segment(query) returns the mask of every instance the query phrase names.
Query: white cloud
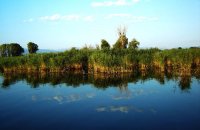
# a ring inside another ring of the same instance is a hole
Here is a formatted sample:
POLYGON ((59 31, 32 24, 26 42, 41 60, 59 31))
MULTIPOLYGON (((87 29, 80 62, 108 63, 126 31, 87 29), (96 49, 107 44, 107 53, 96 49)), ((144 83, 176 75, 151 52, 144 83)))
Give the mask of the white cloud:
POLYGON ((38 18, 41 20, 47 21, 51 21, 66 20, 68 21, 73 20, 79 20, 80 16, 75 14, 65 15, 56 14, 49 16, 45 16, 38 18))
POLYGON ((53 14, 55 15, 47 16, 40 17, 40 20, 46 20, 49 21, 47 20, 51 21, 55 21, 60 20, 61 17, 60 14, 53 14))
POLYGON ((92 22, 94 21, 94 17, 90 15, 83 16, 76 14, 63 15, 59 14, 55 14, 53 15, 47 16, 43 16, 39 18, 39 20, 46 21, 79 21, 92 22))
POLYGON ((156 17, 142 16, 132 16, 131 21, 134 22, 139 22, 152 21, 156 21, 160 18, 156 17))
POLYGON ((22 22, 29 23, 34 21, 34 19, 32 18, 25 20, 22 22))
POLYGON ((80 15, 72 14, 70 15, 66 15, 61 17, 61 20, 70 20, 68 21, 73 20, 79 20, 80 19, 80 15))
POLYGON ((91 3, 91 6, 94 7, 103 7, 116 6, 125 6, 130 4, 125 0, 116 0, 114 1, 110 1, 96 2, 91 3))
MULTIPOLYGON (((90 15, 86 15, 72 14, 64 15, 58 14, 54 14, 52 15, 39 17, 37 20, 42 21, 73 21, 90 22, 94 22, 95 20, 94 16, 90 15)), ((114 13, 112 14, 108 14, 103 17, 104 19, 111 20, 115 19, 116 20, 124 20, 122 21, 126 20, 128 22, 139 22, 152 21, 156 21, 160 19, 158 17, 146 16, 137 16, 127 13, 114 13)), ((26 22, 32 22, 36 20, 37 19, 31 18, 23 21, 26 22)), ((102 17, 101 18, 102 20, 102 17)))
POLYGON ((115 1, 114 5, 119 6, 125 6, 130 4, 125 0, 116 0, 116 3, 115 1))
POLYGON ((114 18, 116 19, 117 17, 120 21, 123 17, 123 21, 125 19, 131 22, 139 22, 152 21, 156 21, 160 19, 158 17, 144 16, 136 16, 126 13, 119 13, 117 14, 108 14, 106 17, 105 15, 105 19, 109 19, 107 20, 111 19, 110 20, 114 18))
POLYGON ((103 7, 118 6, 128 6, 139 2, 141 0, 111 0, 113 1, 109 1, 97 2, 92 2, 91 5, 93 7, 103 7))
POLYGON ((137 3, 141 0, 132 0, 132 2, 137 3))
POLYGON ((111 19, 115 17, 122 17, 120 18, 124 17, 129 18, 133 15, 125 13, 117 13, 115 14, 110 14, 105 17, 107 19, 111 19))
POLYGON ((85 16, 83 19, 85 20, 83 21, 92 22, 94 21, 94 17, 92 16, 85 16))

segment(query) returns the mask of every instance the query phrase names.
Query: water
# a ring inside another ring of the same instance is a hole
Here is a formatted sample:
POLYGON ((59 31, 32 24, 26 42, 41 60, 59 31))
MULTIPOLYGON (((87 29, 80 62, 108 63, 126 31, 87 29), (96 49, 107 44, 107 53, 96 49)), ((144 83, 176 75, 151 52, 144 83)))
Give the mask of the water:
POLYGON ((200 129, 200 81, 198 77, 184 77, 160 75, 128 75, 115 77, 93 76, 86 76, 75 74, 46 74, 42 75, 38 74, 7 74, 8 75, 3 74, 0 78, 0 129, 4 130, 9 129, 9 130, 16 129, 24 130, 39 129, 82 129, 86 130, 109 129, 120 129, 124 130, 129 129, 131 130, 136 129, 200 129))

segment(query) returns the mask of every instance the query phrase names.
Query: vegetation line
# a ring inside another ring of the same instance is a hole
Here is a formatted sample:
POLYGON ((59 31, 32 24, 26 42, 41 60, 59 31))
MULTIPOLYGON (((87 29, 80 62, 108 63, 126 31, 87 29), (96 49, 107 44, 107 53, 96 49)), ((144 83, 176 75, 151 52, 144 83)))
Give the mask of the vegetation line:
POLYGON ((24 49, 20 45, 15 43, 9 44, 4 44, 0 45, 0 71, 5 72, 18 72, 22 71, 29 72, 59 72, 78 71, 82 71, 85 73, 105 73, 109 74, 118 73, 125 73, 129 72, 153 70, 160 71, 180 71, 180 73, 186 73, 196 69, 200 69, 200 48, 196 48, 182 49, 183 48, 161 50, 157 48, 143 49, 138 49, 139 43, 136 39, 132 39, 128 44, 128 39, 126 36, 126 29, 121 27, 118 31, 119 37, 113 47, 111 48, 109 43, 104 39, 102 39, 100 47, 98 46, 95 48, 86 47, 79 49, 73 48, 64 52, 54 53, 47 53, 35 54, 38 49, 38 45, 31 42, 27 43, 29 54, 22 55, 24 49))

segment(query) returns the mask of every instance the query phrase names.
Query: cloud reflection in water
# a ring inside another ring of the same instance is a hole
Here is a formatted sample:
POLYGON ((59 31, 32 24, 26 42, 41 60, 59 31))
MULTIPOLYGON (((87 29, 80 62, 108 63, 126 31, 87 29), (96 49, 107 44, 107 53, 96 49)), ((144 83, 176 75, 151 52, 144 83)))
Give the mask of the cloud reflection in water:
POLYGON ((107 106, 103 106, 96 108, 96 111, 99 112, 116 112, 127 113, 131 111, 138 112, 140 113, 143 112, 143 109, 138 108, 133 106, 111 106, 105 107, 107 106))
MULTIPOLYGON (((85 95, 81 96, 79 95, 81 94, 72 94, 65 96, 60 95, 56 95, 52 97, 48 98, 43 98, 44 100, 55 101, 60 104, 67 103, 75 102, 85 99, 91 99, 95 97, 97 95, 94 93, 86 93, 85 95)), ((35 96, 32 96, 32 99, 33 101, 37 99, 36 98, 35 96)))

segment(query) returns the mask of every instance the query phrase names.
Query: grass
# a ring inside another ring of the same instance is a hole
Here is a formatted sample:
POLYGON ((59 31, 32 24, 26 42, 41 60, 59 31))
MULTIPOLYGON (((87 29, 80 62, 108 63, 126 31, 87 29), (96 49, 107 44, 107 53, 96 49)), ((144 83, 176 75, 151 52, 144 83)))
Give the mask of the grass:
POLYGON ((180 49, 172 49, 160 50, 156 48, 146 49, 106 49, 102 50, 98 49, 91 49, 87 48, 77 49, 73 48, 64 52, 56 53, 27 54, 22 56, 10 57, 0 57, 0 70, 3 71, 20 71, 18 70, 25 71, 41 71, 60 72, 80 70, 84 69, 83 66, 87 67, 90 72, 100 72, 111 73, 132 72, 137 69, 142 70, 147 70, 152 68, 156 68, 159 70, 164 71, 166 68, 191 70, 200 67, 200 48, 180 49))

